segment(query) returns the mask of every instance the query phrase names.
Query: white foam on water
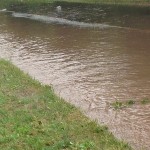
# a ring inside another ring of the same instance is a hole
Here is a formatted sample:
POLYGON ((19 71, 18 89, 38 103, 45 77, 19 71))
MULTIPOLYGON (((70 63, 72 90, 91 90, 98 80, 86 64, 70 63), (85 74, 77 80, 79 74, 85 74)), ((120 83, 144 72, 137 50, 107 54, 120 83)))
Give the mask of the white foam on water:
POLYGON ((15 11, 10 11, 6 9, 1 9, 0 12, 3 13, 1 12, 8 13, 13 13, 15 11))
POLYGON ((4 9, 0 10, 0 12, 6 12, 7 10, 8 9, 4 9))
POLYGON ((19 13, 13 12, 12 15, 14 17, 21 18, 25 18, 29 19, 43 22, 48 23, 59 24, 64 25, 68 25, 81 27, 86 28, 98 28, 102 29, 106 28, 115 27, 117 26, 111 26, 106 24, 92 23, 87 23, 83 22, 73 21, 66 19, 54 17, 52 17, 41 15, 31 14, 23 13, 19 13))

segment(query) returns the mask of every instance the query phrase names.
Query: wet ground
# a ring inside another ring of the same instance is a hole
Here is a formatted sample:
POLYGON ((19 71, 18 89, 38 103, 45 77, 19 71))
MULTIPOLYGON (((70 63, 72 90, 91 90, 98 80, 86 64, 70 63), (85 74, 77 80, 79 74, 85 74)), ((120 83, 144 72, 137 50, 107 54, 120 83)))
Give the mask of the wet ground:
POLYGON ((106 124, 117 137, 123 139, 128 142, 137 150, 143 148, 147 150, 150 149, 150 104, 141 105, 140 101, 144 98, 150 98, 150 23, 150 14, 149 9, 137 8, 125 8, 115 8, 111 6, 98 6, 93 8, 83 5, 76 7, 73 5, 68 6, 64 5, 61 13, 56 12, 55 7, 48 9, 47 17, 43 16, 46 11, 40 16, 25 13, 34 13, 30 11, 22 13, 8 13, 0 13, 0 57, 10 60, 20 68, 45 84, 49 84, 53 86, 57 94, 64 98, 69 102, 81 108, 89 118, 98 120, 98 122, 106 124), (117 100, 122 101, 133 100, 137 102, 129 107, 118 110, 113 109, 109 104, 117 100), (64 18, 63 21, 58 18, 64 18), (121 9, 123 12, 117 11, 121 9), (91 10, 95 12, 94 14, 91 10))

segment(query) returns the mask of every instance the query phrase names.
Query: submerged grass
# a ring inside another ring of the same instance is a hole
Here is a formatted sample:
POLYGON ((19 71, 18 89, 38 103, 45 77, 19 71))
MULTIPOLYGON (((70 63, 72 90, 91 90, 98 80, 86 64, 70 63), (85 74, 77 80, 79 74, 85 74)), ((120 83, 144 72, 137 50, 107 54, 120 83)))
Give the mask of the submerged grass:
POLYGON ((141 100, 141 104, 149 104, 150 103, 150 99, 146 98, 145 98, 141 100))
POLYGON ((131 106, 136 103, 134 102, 136 101, 130 100, 124 102, 118 101, 114 101, 116 102, 111 103, 111 105, 115 110, 120 109, 131 106))
POLYGON ((142 100, 138 101, 130 100, 122 102, 120 101, 116 101, 112 103, 111 104, 112 107, 116 110, 121 109, 127 107, 129 107, 135 104, 139 104, 137 105, 141 104, 146 105, 146 104, 150 104, 150 99, 148 98, 143 98, 142 100))
POLYGON ((63 100, 57 97, 53 92, 52 88, 48 86, 41 85, 39 82, 34 80, 27 75, 22 72, 17 68, 15 66, 4 60, 0 60, 0 150, 8 150, 12 149, 19 150, 23 149, 30 150, 64 150, 62 149, 71 150, 132 150, 129 146, 123 142, 118 140, 109 132, 105 126, 100 126, 95 122, 91 121, 87 118, 77 109, 63 100))

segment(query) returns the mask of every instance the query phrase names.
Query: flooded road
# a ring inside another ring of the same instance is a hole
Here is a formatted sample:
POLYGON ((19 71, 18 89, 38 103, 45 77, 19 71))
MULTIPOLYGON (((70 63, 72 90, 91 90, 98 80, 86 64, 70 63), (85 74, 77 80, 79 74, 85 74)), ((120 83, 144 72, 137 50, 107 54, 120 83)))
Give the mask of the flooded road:
POLYGON ((137 19, 139 24, 138 25, 132 21, 131 24, 127 23, 128 19, 124 21, 124 25, 114 24, 115 28, 113 27, 113 23, 108 24, 107 28, 93 28, 91 25, 87 27, 78 25, 60 23, 60 21, 51 23, 50 22, 46 23, 42 20, 38 21, 38 19, 14 17, 10 14, 0 13, 0 58, 4 58, 9 60, 26 72, 43 83, 46 84, 52 85, 56 93, 67 101, 80 108, 85 114, 91 118, 107 125, 116 137, 120 138, 130 143, 136 150, 144 148, 144 149, 149 150, 150 148, 150 104, 141 105, 140 101, 144 98, 150 98, 150 25, 150 19, 147 20, 149 16, 141 16, 137 19), (114 110, 109 104, 116 101, 116 100, 121 101, 133 100, 137 102, 132 106, 118 110, 114 110))

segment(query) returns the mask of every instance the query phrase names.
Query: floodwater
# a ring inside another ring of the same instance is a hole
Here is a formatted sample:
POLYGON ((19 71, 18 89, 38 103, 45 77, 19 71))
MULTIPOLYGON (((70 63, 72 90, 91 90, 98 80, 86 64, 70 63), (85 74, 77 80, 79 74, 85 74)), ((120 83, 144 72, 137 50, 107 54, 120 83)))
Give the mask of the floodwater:
MULTIPOLYGON (((103 21, 93 21, 93 27, 90 19, 86 21, 88 17, 81 22, 81 16, 80 20, 74 18, 71 22, 67 17, 64 19, 55 18, 56 13, 48 17, 23 13, 0 13, 0 58, 4 58, 9 60, 33 77, 45 84, 52 85, 56 93, 67 101, 78 107, 88 116, 94 120, 107 125, 114 134, 115 136, 124 140, 131 144, 136 150, 141 149, 150 150, 150 104, 141 105, 140 101, 144 98, 150 98, 150 14, 126 15, 110 19, 103 19, 103 21), (115 110, 109 105, 117 100, 122 101, 133 100, 137 102, 129 107, 119 110, 115 110)), ((107 12, 100 10, 104 14, 107 12)), ((105 14, 101 16, 105 18, 105 14)))

